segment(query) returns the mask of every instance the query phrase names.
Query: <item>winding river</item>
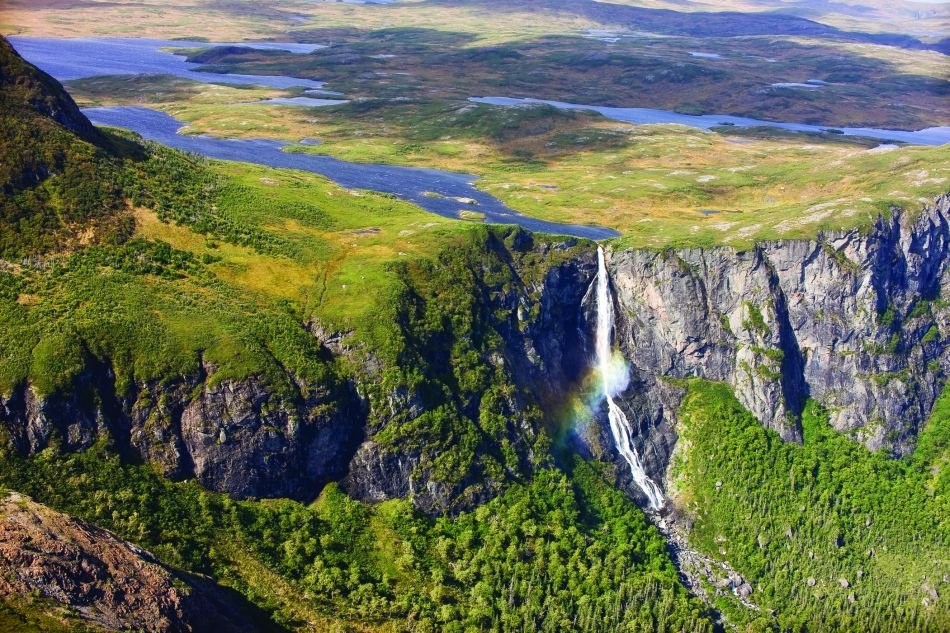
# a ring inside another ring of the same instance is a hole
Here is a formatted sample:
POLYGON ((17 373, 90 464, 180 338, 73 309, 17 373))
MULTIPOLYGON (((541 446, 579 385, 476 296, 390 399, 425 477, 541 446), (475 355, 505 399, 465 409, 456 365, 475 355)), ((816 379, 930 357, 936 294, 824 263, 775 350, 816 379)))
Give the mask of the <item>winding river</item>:
MULTIPOLYGON (((605 239, 619 235, 616 231, 602 227, 551 223, 518 214, 492 196, 473 187, 476 176, 439 170, 347 162, 330 157, 283 151, 287 143, 264 139, 239 140, 177 134, 183 123, 162 112, 139 107, 88 108, 84 111, 95 124, 125 128, 168 146, 218 159, 248 162, 273 167, 299 169, 323 175, 345 187, 373 190, 396 195, 442 217, 458 218, 462 209, 479 212, 491 223, 516 224, 530 230, 594 239, 605 239)), ((267 86, 280 89, 300 87, 319 93, 323 82, 295 77, 210 73, 165 49, 235 45, 310 55, 322 45, 274 42, 215 43, 197 41, 124 38, 95 38, 73 39, 10 37, 10 41, 25 58, 61 81, 104 75, 129 74, 168 74, 201 82, 267 86)), ((767 126, 802 132, 823 131, 821 126, 763 121, 748 118, 720 115, 691 116, 663 110, 600 107, 554 101, 482 96, 471 101, 502 106, 542 103, 565 109, 593 110, 609 118, 636 124, 675 123, 707 130, 720 125, 767 126)), ((950 141, 950 126, 910 132, 867 128, 842 128, 843 134, 925 145, 939 145, 950 141)), ((331 105, 341 101, 302 97, 273 99, 274 104, 314 106, 331 105)))
POLYGON ((346 162, 332 157, 284 151, 285 142, 263 139, 226 139, 207 136, 182 135, 177 132, 184 124, 171 116, 148 108, 124 106, 120 107, 90 108, 82 110, 94 124, 125 128, 137 132, 145 138, 178 149, 217 159, 239 161, 274 167, 304 170, 323 175, 347 188, 372 190, 396 195, 440 216, 457 219, 461 209, 480 212, 488 223, 516 224, 532 231, 567 235, 598 240, 618 236, 616 231, 601 227, 557 224, 520 215, 489 195, 472 186, 476 176, 430 169, 346 162))
MULTIPOLYGON (((619 236, 617 231, 603 227, 552 223, 518 214, 494 197, 475 188, 476 176, 440 170, 348 162, 330 157, 283 151, 287 143, 264 139, 241 140, 177 134, 183 123, 165 113, 141 107, 124 106, 84 109, 84 113, 96 124, 124 128, 171 147, 217 159, 247 162, 272 167, 305 170, 325 176, 346 188, 372 190, 395 195, 439 216, 458 219, 462 209, 483 214, 486 222, 518 225, 529 230, 598 240, 619 236)), ((300 86, 313 90, 322 87, 323 82, 291 77, 207 73, 194 70, 200 66, 162 49, 231 45, 193 41, 122 38, 96 38, 72 39, 10 37, 14 46, 26 59, 61 81, 104 75, 125 74, 168 74, 208 83, 254 84, 280 88, 300 86)), ((267 42, 263 43, 238 43, 234 45, 306 54, 323 47, 312 44, 267 42)), ((275 104, 303 106, 335 105, 342 101, 298 97, 272 100, 275 104)))

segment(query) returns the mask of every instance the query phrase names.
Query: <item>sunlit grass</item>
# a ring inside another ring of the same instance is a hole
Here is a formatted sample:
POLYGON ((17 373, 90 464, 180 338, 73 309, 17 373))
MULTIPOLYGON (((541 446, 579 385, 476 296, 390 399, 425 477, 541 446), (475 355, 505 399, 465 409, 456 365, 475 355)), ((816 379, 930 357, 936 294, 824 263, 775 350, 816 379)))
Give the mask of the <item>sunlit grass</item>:
MULTIPOLYGON (((293 142, 307 137, 321 140, 319 145, 294 145, 291 150, 332 156, 346 160, 438 168, 479 175, 478 186, 524 214, 552 221, 609 226, 623 233, 625 245, 653 247, 724 244, 743 247, 762 239, 811 237, 819 230, 867 225, 891 204, 915 211, 950 187, 950 146, 877 149, 860 140, 826 139, 792 135, 774 138, 704 132, 676 125, 633 126, 585 115, 562 118, 553 113, 539 133, 523 133, 517 110, 486 109, 471 124, 472 105, 392 104, 371 115, 352 116, 346 109, 328 110, 245 105, 238 107, 189 101, 159 106, 189 123, 184 132, 222 136, 277 138, 293 142)), ((372 237, 372 241, 390 243, 384 233, 372 237)))
POLYGON ((70 7, 55 2, 45 6, 28 0, 11 0, 0 5, 0 21, 10 26, 3 33, 60 37, 147 37, 164 38, 211 37, 220 40, 258 38, 273 35, 282 22, 255 13, 251 4, 246 11, 235 10, 240 6, 233 2, 231 11, 208 0, 146 0, 142 2, 92 2, 70 7))
POLYGON ((393 262, 434 255, 454 235, 477 228, 476 224, 439 218, 415 206, 381 194, 344 189, 315 174, 223 162, 210 164, 222 180, 214 212, 234 225, 281 236, 282 248, 273 252, 227 242, 227 235, 202 234, 187 226, 164 222, 151 209, 133 208, 136 236, 127 246, 53 255, 48 268, 6 268, 0 275, 0 320, 7 335, 0 340, 0 394, 29 379, 39 393, 48 393, 69 382, 86 352, 114 360, 118 381, 151 380, 194 373, 203 361, 215 367, 214 380, 260 374, 279 385, 285 369, 319 383, 324 369, 312 350, 301 356, 300 350, 316 344, 302 326, 314 319, 333 331, 352 332, 355 340, 372 345, 392 331, 392 322, 379 321, 389 301, 403 286, 393 262), (166 262, 150 272, 136 272, 134 262, 166 262), (129 259, 114 258, 125 251, 129 259))
POLYGON ((295 258, 263 254, 247 247, 234 245, 200 235, 185 227, 161 222, 152 211, 136 210, 137 232, 142 237, 161 240, 201 258, 214 258, 208 267, 219 279, 253 294, 274 299, 291 300, 322 321, 348 329, 371 317, 376 305, 369 298, 385 296, 395 279, 389 263, 436 252, 448 233, 466 230, 468 224, 435 216, 415 206, 381 194, 347 190, 311 173, 277 170, 240 163, 217 163, 217 169, 240 189, 231 206, 218 210, 238 220, 273 232, 294 243, 298 254, 295 258), (296 211, 305 208, 304 204, 294 205, 295 199, 324 213, 316 218, 296 211), (284 215, 262 215, 262 208, 275 209, 284 215), (276 197, 288 204, 272 204, 276 197))
POLYGON ((68 91, 80 106, 169 104, 184 102, 195 105, 232 105, 257 101, 285 95, 285 91, 253 85, 209 84, 171 75, 152 74, 148 75, 108 75, 80 79, 65 82, 68 91))

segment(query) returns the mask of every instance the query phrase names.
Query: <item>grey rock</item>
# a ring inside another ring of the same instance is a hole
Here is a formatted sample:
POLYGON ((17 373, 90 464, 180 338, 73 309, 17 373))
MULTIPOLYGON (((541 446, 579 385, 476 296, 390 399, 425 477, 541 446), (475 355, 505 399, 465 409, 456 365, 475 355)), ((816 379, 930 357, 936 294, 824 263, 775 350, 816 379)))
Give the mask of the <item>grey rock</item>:
POLYGON ((223 491, 237 498, 258 497, 289 497, 304 500, 313 499, 327 482, 343 477, 348 462, 362 439, 364 410, 353 388, 345 384, 322 386, 310 385, 308 389, 279 393, 254 375, 241 380, 214 380, 214 367, 204 364, 199 372, 170 383, 137 382, 124 394, 116 394, 114 374, 109 366, 90 357, 86 369, 66 391, 39 397, 28 383, 21 385, 6 397, 0 397, 0 421, 9 432, 13 448, 23 454, 34 454, 56 441, 66 450, 85 450, 102 437, 111 437, 120 453, 147 461, 171 479, 196 479, 211 490, 223 491))
MULTIPOLYGON (((874 449, 902 456, 913 450, 918 430, 927 419, 950 367, 950 309, 936 301, 950 289, 950 194, 942 195, 915 216, 896 208, 868 229, 826 233, 813 240, 767 242, 742 253, 726 247, 656 251, 631 249, 608 252, 607 263, 616 297, 615 341, 630 365, 632 380, 619 402, 638 431, 634 441, 649 475, 662 482, 676 439, 676 411, 683 393, 667 380, 697 377, 731 384, 740 402, 766 426, 788 441, 802 441, 800 414, 808 396, 827 407, 833 427, 874 449)), ((639 495, 629 481, 621 482, 632 495, 639 495)), ((601 454, 616 460, 609 448, 601 454)))
MULTIPOLYGON (((492 266, 509 266, 515 283, 495 284, 488 263, 477 280, 479 320, 498 340, 479 352, 484 363, 514 387, 497 405, 506 425, 500 437, 484 437, 485 445, 507 440, 519 460, 498 482, 476 471, 448 484, 432 475, 436 452, 424 442, 390 439, 385 430, 416 421, 440 404, 413 386, 384 387, 382 361, 315 322, 307 325, 328 357, 344 356, 359 369, 349 382, 310 386, 287 375, 288 388, 277 391, 254 375, 241 380, 215 380, 213 366, 163 383, 137 383, 119 394, 109 362, 92 359, 68 391, 40 397, 25 383, 0 399, 0 418, 16 451, 33 454, 56 440, 69 450, 83 450, 105 435, 113 438, 120 451, 147 461, 172 478, 191 478, 237 497, 280 496, 311 499, 325 482, 337 480, 352 497, 373 501, 409 496, 419 508, 435 513, 463 509, 500 491, 506 482, 528 475, 535 459, 531 446, 540 429, 537 409, 552 419, 576 393, 593 358, 594 311, 589 290, 597 269, 595 248, 571 240, 551 244, 518 231, 487 243, 492 266), (525 273, 540 262, 542 275, 525 273)), ((949 294, 950 194, 913 216, 897 209, 865 231, 839 231, 810 240, 765 243, 741 253, 729 248, 612 251, 606 258, 616 300, 615 342, 630 365, 630 384, 617 400, 635 428, 635 445, 650 476, 662 483, 677 442, 676 413, 686 392, 677 379, 696 377, 729 383, 744 406, 787 441, 801 441, 800 411, 807 396, 827 406, 834 427, 873 448, 904 456, 913 449, 918 429, 928 417, 950 366, 950 311, 942 302, 921 303, 949 294)), ((640 494, 614 448, 602 405, 565 438, 582 455, 615 462, 616 482, 635 497, 640 494)), ((480 404, 476 398, 458 404, 462 415, 477 421, 480 404)))

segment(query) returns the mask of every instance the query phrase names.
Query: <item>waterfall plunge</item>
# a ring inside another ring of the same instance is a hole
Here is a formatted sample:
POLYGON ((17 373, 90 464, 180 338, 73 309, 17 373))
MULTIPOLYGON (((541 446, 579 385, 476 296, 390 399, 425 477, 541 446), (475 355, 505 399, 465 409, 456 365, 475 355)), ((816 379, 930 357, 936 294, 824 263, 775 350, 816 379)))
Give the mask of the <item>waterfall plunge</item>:
POLYGON ((603 248, 598 247, 598 271, 596 281, 596 302, 597 320, 595 341, 597 366, 601 376, 604 395, 607 402, 610 429, 617 449, 628 464, 634 481, 646 496, 650 509, 657 510, 663 507, 663 497, 661 489, 644 471, 638 454, 632 443, 633 432, 630 423, 622 410, 613 399, 625 389, 629 381, 629 377, 626 364, 622 359, 615 359, 611 345, 614 319, 612 299, 603 248))

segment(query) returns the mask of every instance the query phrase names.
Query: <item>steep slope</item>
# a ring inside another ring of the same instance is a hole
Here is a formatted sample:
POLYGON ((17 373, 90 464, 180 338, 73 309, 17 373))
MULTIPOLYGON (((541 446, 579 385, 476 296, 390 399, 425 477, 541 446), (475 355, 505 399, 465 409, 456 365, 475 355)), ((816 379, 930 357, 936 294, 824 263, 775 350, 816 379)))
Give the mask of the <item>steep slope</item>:
POLYGON ((22 59, 4 38, 0 38, 0 193, 0 257, 33 255, 79 242, 86 243, 119 239, 128 229, 128 223, 115 216, 124 206, 116 180, 117 164, 113 144, 98 132, 57 82, 22 59))
POLYGON ((506 481, 526 479, 537 466, 547 463, 552 410, 563 405, 587 366, 581 347, 576 345, 580 291, 592 265, 589 248, 575 240, 543 241, 520 229, 479 229, 443 249, 435 258, 413 263, 400 271, 405 288, 393 318, 398 324, 399 355, 385 364, 384 391, 372 386, 371 375, 361 379, 370 400, 368 438, 353 457, 344 486, 355 497, 372 501, 407 496, 429 512, 455 511, 483 502, 504 488, 506 481))
POLYGON ((213 281, 204 262, 157 241, 129 239, 136 227, 129 206, 149 207, 232 241, 272 250, 282 242, 245 227, 237 227, 212 211, 218 180, 205 163, 162 148, 103 133, 93 127, 57 82, 21 59, 5 40, 0 39, 0 101, 3 195, 0 199, 0 316, 5 328, 0 344, 5 361, 0 368, 0 419, 8 425, 10 443, 17 451, 36 452, 54 443, 70 450, 89 448, 101 435, 116 438, 123 455, 147 460, 172 478, 197 478, 207 485, 240 496, 289 496, 313 498, 328 480, 340 477, 359 437, 361 413, 355 394, 334 371, 330 355, 286 309, 240 297, 213 281), (192 320, 186 328, 175 327, 183 318, 192 320))
POLYGON ((0 94, 5 114, 16 116, 24 120, 24 125, 29 124, 40 126, 47 135, 52 128, 43 122, 44 118, 50 119, 89 143, 102 143, 104 139, 95 128, 81 112, 73 100, 57 81, 44 72, 22 59, 5 38, 0 38, 0 87, 4 90, 0 94))
MULTIPOLYGON (((829 232, 814 240, 763 243, 744 253, 726 249, 616 250, 608 256, 616 299, 616 343, 630 367, 632 382, 617 400, 633 424, 633 443, 654 481, 665 482, 668 498, 661 522, 676 542, 677 560, 693 588, 711 597, 731 622, 771 630, 944 630, 950 622, 950 609, 945 598, 950 536, 946 528, 948 438, 947 434, 948 312, 950 196, 943 195, 915 214, 895 208, 864 230, 829 232)), ((589 450, 615 462, 617 482, 637 498, 645 498, 617 450, 601 409, 601 423, 579 431, 589 450)), ((596 306, 585 298, 585 320, 591 324, 596 306)))
POLYGON ((901 457, 909 454, 942 389, 950 364, 947 325, 950 315, 946 302, 950 256, 950 196, 941 196, 917 215, 896 209, 868 229, 824 234, 815 240, 764 243, 745 253, 720 248, 672 250, 661 252, 630 250, 612 252, 609 263, 617 293, 619 346, 630 363, 634 379, 624 398, 640 432, 638 443, 653 473, 661 479, 677 437, 673 430, 682 392, 670 386, 669 379, 697 377, 730 384, 742 404, 766 426, 790 441, 801 441, 800 414, 808 397, 829 409, 832 427, 871 448, 901 457))
MULTIPOLYGON (((687 537, 691 547, 710 559, 726 562, 748 582, 736 592, 754 609, 741 608, 727 585, 716 601, 736 624, 756 622, 764 629, 780 630, 943 631, 950 627, 950 605, 947 600, 950 536, 945 520, 950 512, 950 490, 947 486, 948 399, 944 396, 921 435, 918 449, 906 459, 893 459, 880 452, 872 452, 834 430, 828 423, 828 412, 811 400, 802 414, 803 443, 783 442, 776 433, 766 430, 737 400, 726 385, 695 380, 687 382, 687 394, 676 427, 680 437, 671 472, 669 529, 687 537)), ((693 564, 692 556, 681 556, 690 572, 705 577, 703 566, 693 564)))
POLYGON ((249 618, 250 608, 236 595, 215 586, 208 580, 176 573, 159 563, 151 554, 103 530, 55 511, 16 493, 4 493, 0 503, 0 600, 15 611, 27 612, 48 611, 50 622, 62 621, 62 629, 77 628, 76 621, 95 630, 109 631, 138 630, 152 633, 213 631, 234 632, 260 630, 261 622, 249 618))
POLYGON ((531 482, 514 485, 485 505, 454 517, 429 518, 414 511, 404 499, 373 505, 355 502, 331 484, 315 503, 306 505, 286 500, 236 502, 191 483, 171 483, 146 467, 125 465, 102 446, 81 454, 61 455, 50 452, 31 460, 0 453, 0 478, 9 485, 46 499, 50 505, 96 522, 142 544, 177 567, 213 575, 271 613, 273 620, 292 630, 415 631, 496 630, 510 632, 574 629, 607 633, 618 630, 653 631, 661 621, 666 630, 708 633, 714 626, 702 604, 685 591, 664 550, 662 537, 628 498, 605 482, 592 464, 576 464, 571 475, 549 467, 538 468, 531 482), (638 607, 618 610, 617 599, 638 607))

